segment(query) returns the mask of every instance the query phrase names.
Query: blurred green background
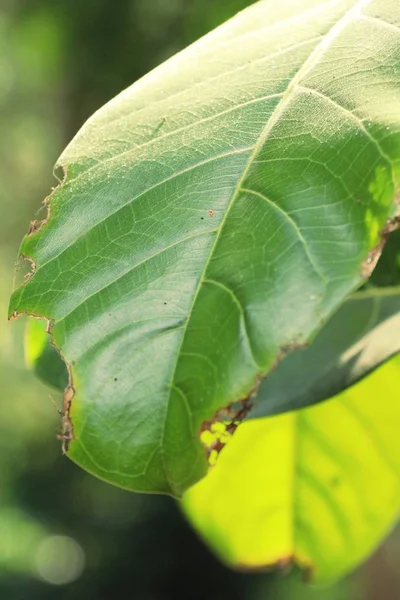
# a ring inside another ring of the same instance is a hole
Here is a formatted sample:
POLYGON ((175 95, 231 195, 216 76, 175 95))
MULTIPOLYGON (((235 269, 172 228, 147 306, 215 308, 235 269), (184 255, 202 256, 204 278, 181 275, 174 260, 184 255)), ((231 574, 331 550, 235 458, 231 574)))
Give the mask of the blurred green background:
POLYGON ((136 495, 111 487, 88 475, 61 456, 57 435, 59 420, 47 390, 23 365, 23 320, 8 325, 5 320, 19 243, 43 200, 55 183, 51 169, 62 149, 91 113, 153 67, 252 2, 246 0, 55 0, 0 0, 0 307, 3 317, 0 328, 0 377, 2 393, 0 408, 0 600, 68 599, 206 600, 397 600, 400 596, 400 534, 394 533, 369 562, 347 580, 334 587, 320 589, 303 586, 297 573, 244 574, 232 572, 217 562, 187 525, 176 503, 168 498, 136 495))

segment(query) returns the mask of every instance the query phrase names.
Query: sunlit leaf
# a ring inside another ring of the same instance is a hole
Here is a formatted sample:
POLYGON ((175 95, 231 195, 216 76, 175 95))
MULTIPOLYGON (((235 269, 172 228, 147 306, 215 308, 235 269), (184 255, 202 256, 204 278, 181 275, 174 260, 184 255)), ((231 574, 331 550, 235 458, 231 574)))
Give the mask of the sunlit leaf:
POLYGON ((49 335, 47 333, 47 327, 46 322, 38 319, 30 319, 27 325, 25 340, 25 354, 27 365, 33 369, 37 377, 47 384, 62 391, 68 386, 68 373, 65 364, 50 341, 49 335))
POLYGON ((207 460, 198 433, 209 426, 218 410, 249 396, 261 378, 274 367, 285 349, 307 342, 349 293, 359 287, 374 265, 398 207, 400 136, 399 39, 400 7, 397 0, 263 0, 162 65, 113 100, 90 119, 57 161, 65 172, 64 181, 48 201, 49 219, 33 223, 20 251, 34 263, 32 275, 11 298, 10 315, 27 314, 48 319, 53 342, 69 367, 72 388, 65 395, 64 446, 73 460, 101 478, 132 490, 165 492, 178 496, 207 472, 207 460))
POLYGON ((220 455, 217 464, 204 479, 186 493, 183 505, 190 520, 221 559, 233 566, 252 569, 294 562, 306 569, 309 575, 318 580, 333 580, 352 569, 373 551, 394 524, 400 508, 400 417, 398 402, 400 379, 400 357, 396 357, 367 378, 332 400, 314 407, 273 417, 248 421, 242 424, 220 455))

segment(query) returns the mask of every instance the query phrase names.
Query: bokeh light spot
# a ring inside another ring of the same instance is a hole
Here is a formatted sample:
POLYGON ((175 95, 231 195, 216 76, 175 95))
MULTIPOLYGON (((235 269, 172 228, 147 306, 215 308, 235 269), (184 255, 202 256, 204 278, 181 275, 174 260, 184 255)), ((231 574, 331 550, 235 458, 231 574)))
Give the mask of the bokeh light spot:
POLYGON ((85 555, 80 545, 73 539, 67 536, 51 536, 44 539, 38 547, 35 558, 35 563, 37 574, 40 578, 54 585, 64 585, 72 582, 79 578, 84 569, 85 563, 85 555))

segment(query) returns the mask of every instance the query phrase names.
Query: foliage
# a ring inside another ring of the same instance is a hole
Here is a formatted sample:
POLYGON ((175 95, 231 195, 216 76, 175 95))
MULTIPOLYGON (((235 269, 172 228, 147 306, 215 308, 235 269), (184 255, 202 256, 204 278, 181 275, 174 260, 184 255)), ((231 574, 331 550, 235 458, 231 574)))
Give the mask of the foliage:
MULTIPOLYGON (((177 496, 207 472, 207 462, 199 434, 212 456, 225 442, 214 435, 219 426, 232 432, 254 401, 254 392, 267 373, 250 416, 259 420, 243 424, 211 473, 188 493, 190 516, 227 561, 257 566, 294 556, 300 564, 314 567, 319 578, 331 578, 347 570, 368 553, 398 512, 394 500, 383 517, 371 499, 375 525, 368 529, 361 513, 349 554, 334 543, 351 511, 338 490, 332 496, 325 521, 332 527, 332 545, 303 540, 314 532, 315 522, 308 520, 305 534, 288 540, 277 527, 277 539, 258 538, 258 543, 235 545, 244 528, 233 528, 233 538, 226 534, 226 521, 213 518, 226 506, 226 494, 219 492, 216 504, 209 500, 233 472, 223 467, 255 452, 260 438, 267 460, 276 453, 264 431, 278 431, 276 442, 286 456, 293 443, 290 432, 296 427, 305 447, 310 441, 302 428, 318 416, 337 425, 336 451, 347 458, 340 475, 347 483, 349 466, 357 454, 340 439, 341 425, 333 416, 335 403, 270 419, 258 418, 321 401, 357 381, 398 351, 398 282, 397 253, 375 288, 363 283, 373 270, 385 242, 397 224, 399 176, 398 43, 399 8, 391 1, 344 0, 287 2, 271 13, 272 0, 264 0, 172 59, 114 99, 91 118, 57 161, 64 170, 63 182, 46 202, 48 215, 33 222, 20 250, 33 268, 10 302, 12 316, 27 313, 47 321, 54 347, 43 334, 45 321, 32 321, 28 338, 28 358, 41 378, 60 389, 69 380, 63 408, 63 445, 71 459, 101 478, 132 490, 165 492, 177 496), (295 350, 315 338, 307 350, 295 350), (207 514, 214 527, 203 525, 207 514)), ((280 469, 267 472, 279 492, 289 492, 275 483, 293 469, 303 469, 304 455, 300 453, 280 469)), ((311 464, 320 490, 334 481, 315 457, 311 464)), ((289 506, 284 521, 295 531, 304 513, 289 506)), ((230 503, 230 514, 241 520, 240 504, 230 503)), ((360 489, 370 489, 367 474, 360 473, 360 489)), ((240 491, 243 472, 237 468, 234 484, 240 491)), ((345 397, 350 407, 359 388, 353 388, 345 397)), ((379 434, 387 425, 384 415, 376 424, 379 434)), ((314 494, 302 481, 300 496, 314 494)), ((365 468, 374 469, 373 448, 365 468)), ((256 493, 265 480, 252 478, 256 493)), ((249 473, 261 471, 255 457, 249 473)), ((262 500, 262 511, 268 508, 271 497, 262 500)), ((373 403, 361 415, 367 419, 373 403)), ((378 475, 387 481, 384 469, 378 475)))
POLYGON ((397 206, 393 203, 398 186, 398 115, 393 106, 398 92, 392 76, 399 46, 397 28, 391 24, 399 15, 397 6, 363 1, 317 3, 309 0, 271 10, 270 0, 258 3, 172 59, 117 97, 91 118, 57 162, 65 171, 65 180, 48 201, 49 218, 33 222, 20 252, 32 262, 32 276, 14 293, 10 306, 12 316, 25 313, 49 320, 52 339, 69 368, 71 389, 66 393, 63 437, 69 457, 100 477, 132 490, 167 492, 178 496, 208 470, 198 433, 212 422, 220 409, 248 397, 285 351, 309 340, 321 324, 370 271, 381 248, 380 235, 387 235, 397 206), (326 66, 340 61, 342 76, 333 79, 326 66), (367 54, 367 67, 358 69, 367 54))

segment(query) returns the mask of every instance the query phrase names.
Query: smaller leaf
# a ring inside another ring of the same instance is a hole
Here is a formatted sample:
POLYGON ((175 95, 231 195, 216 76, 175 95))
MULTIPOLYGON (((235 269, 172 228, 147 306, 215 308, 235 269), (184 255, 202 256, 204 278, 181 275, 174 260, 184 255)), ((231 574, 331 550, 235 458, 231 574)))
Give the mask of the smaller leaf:
POLYGON ((293 351, 279 363, 276 369, 270 373, 258 390, 257 403, 248 418, 253 418, 281 413, 284 406, 286 411, 311 405, 333 396, 355 383, 400 351, 400 231, 396 231, 390 236, 383 253, 371 278, 366 287, 351 295, 316 336, 309 347, 293 351))
POLYGON ((321 581, 339 578, 352 569, 370 554, 392 526, 398 515, 400 500, 400 414, 398 410, 398 389, 400 382, 400 357, 396 357, 360 383, 328 402, 308 409, 243 423, 221 454, 217 464, 206 477, 184 495, 183 506, 189 519, 221 559, 231 566, 252 569, 293 562, 310 571, 314 579, 321 581))
POLYGON ((381 290, 373 288, 352 295, 319 333, 308 348, 297 350, 287 356, 260 386, 257 397, 257 403, 248 418, 253 418, 281 413, 283 405, 287 411, 311 405, 331 397, 354 384, 391 357, 400 351, 400 289, 381 290))

